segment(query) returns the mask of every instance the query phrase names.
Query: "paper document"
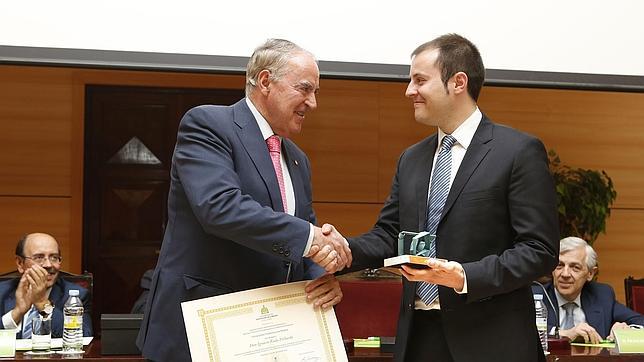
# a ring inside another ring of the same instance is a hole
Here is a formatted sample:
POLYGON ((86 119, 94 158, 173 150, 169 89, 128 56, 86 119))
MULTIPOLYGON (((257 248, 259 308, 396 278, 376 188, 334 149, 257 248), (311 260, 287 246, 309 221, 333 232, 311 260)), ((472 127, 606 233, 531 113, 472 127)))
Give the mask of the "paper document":
POLYGON ((267 362, 306 361, 348 361, 333 308, 325 311, 313 308, 312 304, 307 304, 304 290, 306 282, 302 281, 228 294, 181 303, 192 361, 263 361, 267 362))

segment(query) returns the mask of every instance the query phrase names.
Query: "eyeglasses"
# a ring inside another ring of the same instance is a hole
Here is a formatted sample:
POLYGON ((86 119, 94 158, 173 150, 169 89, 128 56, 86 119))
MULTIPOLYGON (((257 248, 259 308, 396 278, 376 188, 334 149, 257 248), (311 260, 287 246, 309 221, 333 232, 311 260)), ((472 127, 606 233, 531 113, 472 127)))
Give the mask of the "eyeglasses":
POLYGON ((57 264, 61 262, 62 260, 62 256, 54 254, 52 255, 47 256, 40 254, 38 254, 31 257, 23 256, 21 256, 25 259, 29 259, 32 260, 36 263, 41 265, 44 264, 46 259, 47 259, 53 264, 57 264))

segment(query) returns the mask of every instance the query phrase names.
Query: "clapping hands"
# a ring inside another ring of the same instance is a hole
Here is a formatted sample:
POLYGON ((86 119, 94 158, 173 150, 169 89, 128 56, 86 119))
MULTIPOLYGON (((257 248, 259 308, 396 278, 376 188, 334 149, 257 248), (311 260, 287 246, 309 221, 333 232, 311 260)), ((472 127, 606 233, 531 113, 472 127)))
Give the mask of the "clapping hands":
POLYGON ((309 257, 312 261, 321 266, 329 273, 334 273, 350 266, 352 262, 352 255, 347 241, 337 230, 332 224, 324 224, 321 228, 315 227, 313 240, 309 252, 305 257, 309 257))

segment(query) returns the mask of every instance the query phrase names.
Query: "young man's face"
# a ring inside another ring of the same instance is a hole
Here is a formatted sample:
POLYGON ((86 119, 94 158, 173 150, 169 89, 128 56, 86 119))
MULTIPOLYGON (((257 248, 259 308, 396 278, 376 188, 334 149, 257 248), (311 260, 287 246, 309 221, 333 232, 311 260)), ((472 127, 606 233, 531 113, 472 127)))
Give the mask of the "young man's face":
POLYGON ((415 118, 417 122, 432 126, 441 126, 442 123, 448 121, 448 115, 453 105, 452 96, 443 82, 441 78, 440 70, 436 64, 436 60, 439 54, 439 49, 428 49, 414 56, 410 69, 410 80, 405 95, 413 101, 415 118))

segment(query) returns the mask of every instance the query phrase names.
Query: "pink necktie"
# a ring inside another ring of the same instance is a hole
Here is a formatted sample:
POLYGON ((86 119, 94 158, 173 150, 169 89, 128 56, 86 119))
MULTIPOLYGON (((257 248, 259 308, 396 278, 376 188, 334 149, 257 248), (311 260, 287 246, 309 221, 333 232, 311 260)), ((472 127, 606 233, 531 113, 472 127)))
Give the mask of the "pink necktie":
POLYGON ((271 135, 266 141, 268 148, 276 174, 280 190, 283 206, 284 212, 287 212, 287 203, 284 179, 281 164, 280 154, 281 150, 281 142, 280 138, 276 135, 271 135))

